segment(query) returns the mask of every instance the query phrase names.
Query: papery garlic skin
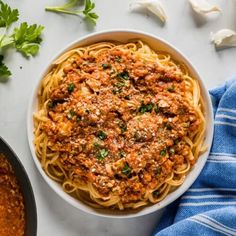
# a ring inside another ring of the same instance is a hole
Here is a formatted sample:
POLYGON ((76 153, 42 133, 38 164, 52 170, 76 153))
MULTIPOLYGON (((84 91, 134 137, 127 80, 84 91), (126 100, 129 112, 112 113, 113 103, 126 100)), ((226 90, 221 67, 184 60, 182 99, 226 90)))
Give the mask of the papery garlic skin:
POLYGON ((236 47, 236 32, 232 30, 228 29, 222 29, 215 33, 211 33, 211 42, 213 42, 215 44, 216 48, 232 47, 236 47))
POLYGON ((159 0, 139 0, 131 4, 131 9, 133 9, 137 7, 144 8, 148 9, 150 11, 158 17, 163 23, 167 20, 167 16, 161 3, 159 0))
POLYGON ((210 4, 207 0, 188 0, 192 7, 195 12, 202 15, 205 15, 212 12, 220 12, 221 10, 219 6, 210 4))

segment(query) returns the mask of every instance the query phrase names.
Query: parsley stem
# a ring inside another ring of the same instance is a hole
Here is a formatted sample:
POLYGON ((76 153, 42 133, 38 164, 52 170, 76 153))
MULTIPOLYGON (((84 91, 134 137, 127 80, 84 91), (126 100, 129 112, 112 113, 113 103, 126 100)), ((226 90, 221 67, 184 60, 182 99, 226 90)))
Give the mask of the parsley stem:
POLYGON ((9 26, 6 26, 5 30, 4 28, 4 32, 2 36, 0 36, 1 37, 0 40, 0 48, 2 48, 2 43, 4 39, 5 38, 9 28, 9 26))
POLYGON ((95 3, 90 0, 87 0, 83 1, 84 9, 82 10, 77 10, 77 8, 75 8, 77 5, 77 3, 80 7, 80 0, 67 0, 67 3, 61 6, 49 6, 45 8, 46 11, 50 11, 50 12, 67 14, 79 16, 84 16, 85 19, 89 19, 93 24, 96 24, 96 20, 98 19, 98 15, 92 10, 95 8, 95 3))
POLYGON ((45 9, 46 11, 55 12, 61 13, 74 15, 78 15, 82 13, 84 11, 77 11, 69 10, 65 10, 59 7, 46 7, 45 9))

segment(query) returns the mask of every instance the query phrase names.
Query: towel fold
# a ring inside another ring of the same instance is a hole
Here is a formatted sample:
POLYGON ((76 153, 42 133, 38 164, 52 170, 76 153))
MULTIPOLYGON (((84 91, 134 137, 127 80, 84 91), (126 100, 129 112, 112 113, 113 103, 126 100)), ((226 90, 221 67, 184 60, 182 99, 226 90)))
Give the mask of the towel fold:
POLYGON ((156 230, 152 235, 159 236, 182 236, 203 235, 201 236, 223 235, 236 236, 236 78, 227 82, 222 86, 214 89, 210 91, 214 113, 215 122, 214 123, 215 128, 213 142, 211 150, 205 166, 200 175, 188 191, 180 198, 166 208, 156 230))

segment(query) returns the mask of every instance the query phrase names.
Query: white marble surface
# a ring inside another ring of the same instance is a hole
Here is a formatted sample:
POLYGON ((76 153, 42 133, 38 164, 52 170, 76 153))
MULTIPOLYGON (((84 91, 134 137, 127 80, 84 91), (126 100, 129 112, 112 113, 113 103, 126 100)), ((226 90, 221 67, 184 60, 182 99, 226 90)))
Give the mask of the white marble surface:
POLYGON ((157 224, 159 213, 133 219, 118 220, 101 218, 89 215, 73 208, 58 197, 47 185, 37 171, 32 160, 27 142, 26 127, 26 114, 29 97, 32 89, 36 83, 41 71, 45 68, 48 62, 55 54, 69 43, 88 33, 107 29, 122 28, 130 28, 142 30, 159 36, 173 44, 186 55, 198 70, 208 88, 218 85, 236 73, 236 48, 219 51, 216 51, 209 41, 210 31, 214 32, 222 28, 230 28, 236 30, 236 3, 232 0, 210 0, 219 4, 223 11, 219 16, 213 16, 204 20, 193 14, 187 0, 162 0, 168 16, 168 21, 163 27, 158 20, 150 14, 145 13, 130 13, 129 8, 130 0, 95 0, 96 10, 100 17, 94 29, 90 27, 78 17, 52 14, 44 11, 45 6, 63 2, 63 0, 7 0, 6 2, 20 10, 20 21, 26 21, 32 23, 39 23, 45 26, 44 39, 39 55, 35 59, 27 60, 9 50, 6 60, 12 72, 12 77, 7 84, 0 84, 0 134, 13 148, 23 163, 30 177, 35 195, 38 211, 38 236, 47 236, 51 235, 64 236, 86 236, 95 235, 99 236, 140 235, 150 235, 157 224))

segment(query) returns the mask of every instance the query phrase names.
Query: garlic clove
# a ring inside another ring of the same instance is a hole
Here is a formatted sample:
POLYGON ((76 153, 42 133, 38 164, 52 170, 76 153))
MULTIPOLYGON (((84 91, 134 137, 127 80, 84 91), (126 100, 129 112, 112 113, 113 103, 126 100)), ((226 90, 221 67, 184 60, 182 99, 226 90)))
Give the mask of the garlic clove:
POLYGON ((222 29, 215 33, 211 33, 211 42, 214 43, 216 48, 231 47, 235 47, 236 45, 236 32, 232 30, 228 29, 222 29))
POLYGON ((219 12, 222 10, 216 5, 211 4, 206 0, 189 0, 189 2, 191 5, 194 11, 199 14, 204 15, 205 15, 211 12, 219 12))
POLYGON ((142 8, 143 8, 147 9, 158 17, 163 23, 167 20, 167 16, 162 5, 159 0, 139 0, 131 4, 131 10, 132 10, 137 7, 142 8))

